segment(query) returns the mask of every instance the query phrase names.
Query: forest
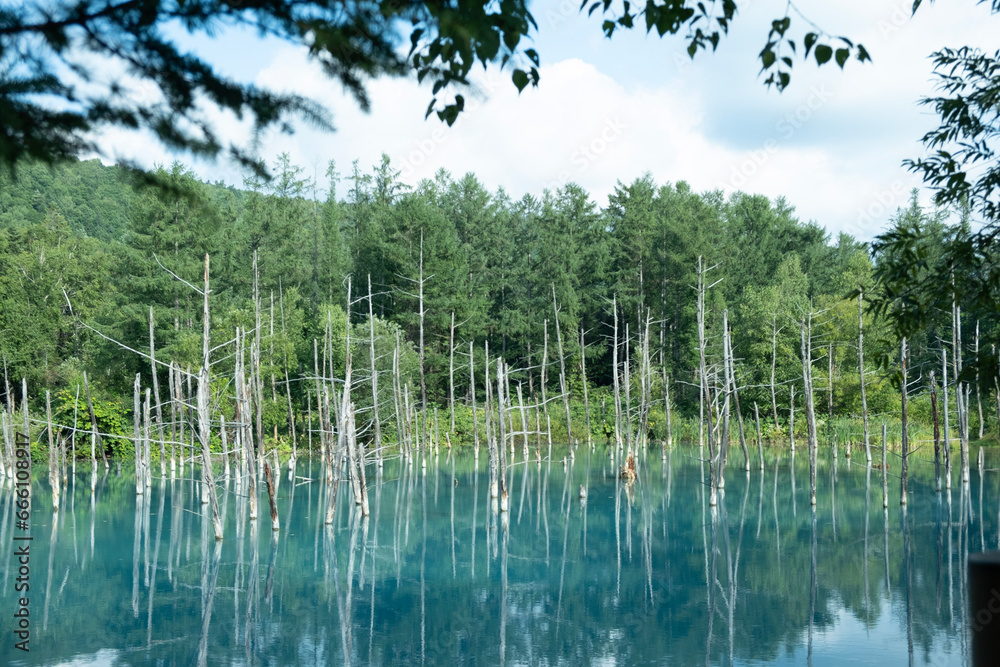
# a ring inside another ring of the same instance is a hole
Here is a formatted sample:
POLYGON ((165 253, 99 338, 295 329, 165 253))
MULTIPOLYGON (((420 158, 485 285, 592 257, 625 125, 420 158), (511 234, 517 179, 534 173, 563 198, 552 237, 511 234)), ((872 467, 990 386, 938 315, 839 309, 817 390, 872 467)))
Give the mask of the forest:
MULTIPOLYGON (((657 184, 649 174, 616 188, 604 208, 575 183, 537 196, 488 191, 472 173, 457 178, 443 171, 411 190, 387 157, 369 169, 356 162, 343 174, 332 161, 322 173, 297 165, 283 154, 271 164, 272 178, 248 177, 241 188, 205 183, 183 164, 158 169, 156 187, 131 169, 82 160, 51 166, 28 162, 0 175, 0 350, 3 354, 6 407, 11 421, 23 393, 33 410, 43 411, 48 389, 57 423, 85 418, 85 385, 110 453, 132 456, 133 385, 154 386, 149 353, 179 371, 196 374, 208 345, 199 286, 211 264, 212 412, 232 421, 237 354, 230 349, 238 328, 258 338, 260 397, 253 398, 259 438, 284 450, 311 444, 322 395, 318 377, 343 378, 349 344, 361 440, 397 444, 398 393, 421 410, 421 436, 451 446, 478 444, 487 360, 502 359, 520 405, 524 438, 588 441, 643 437, 651 441, 697 441, 707 389, 709 423, 718 430, 732 391, 741 438, 759 428, 764 442, 776 444, 806 435, 804 388, 809 385, 823 444, 857 445, 884 420, 900 440, 900 335, 891 321, 898 304, 914 297, 886 291, 901 260, 898 244, 883 241, 892 233, 906 236, 915 271, 941 272, 936 260, 945 241, 971 232, 967 213, 922 208, 916 195, 885 222, 887 232, 868 245, 842 233, 833 240, 819 222, 799 220, 790 201, 743 193, 695 192, 684 182, 657 184)), ((996 316, 972 295, 950 294, 951 307, 928 312, 906 344, 911 428, 931 428, 931 388, 951 391, 953 438, 996 437, 1000 404, 996 374, 985 375, 997 341, 996 316)), ((175 371, 161 370, 155 381, 173 388, 175 371)))

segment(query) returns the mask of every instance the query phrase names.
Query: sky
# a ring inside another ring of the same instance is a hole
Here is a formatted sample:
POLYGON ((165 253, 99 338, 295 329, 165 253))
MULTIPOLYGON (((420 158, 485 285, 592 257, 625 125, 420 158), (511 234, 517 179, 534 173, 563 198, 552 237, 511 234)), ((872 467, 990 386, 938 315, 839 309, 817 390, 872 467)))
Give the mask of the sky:
MULTIPOLYGON (((852 0, 834 3, 804 0, 794 7, 828 34, 845 35, 865 45, 874 62, 849 61, 844 70, 796 59, 789 88, 782 92, 764 86, 757 55, 766 41, 771 20, 783 16, 786 3, 738 0, 739 14, 716 52, 700 52, 692 62, 681 38, 646 35, 643 28, 604 37, 599 16, 580 15, 575 0, 546 0, 530 5, 539 27, 532 44, 541 56, 540 85, 518 94, 505 69, 477 70, 465 112, 452 128, 424 115, 432 90, 409 79, 377 79, 368 84, 372 110, 364 114, 350 96, 308 61, 304 49, 240 32, 224 32, 213 38, 185 38, 184 46, 208 59, 224 74, 278 90, 309 95, 331 111, 335 133, 298 125, 293 135, 272 132, 263 136, 258 153, 269 163, 282 152, 321 181, 330 159, 344 175, 356 159, 368 171, 386 154, 411 187, 443 168, 456 178, 472 171, 490 191, 503 187, 514 199, 574 182, 585 188, 601 208, 619 184, 627 184, 649 172, 658 184, 686 181, 695 191, 741 191, 785 198, 803 221, 816 221, 835 237, 844 231, 865 242, 883 230, 897 207, 905 205, 920 179, 902 167, 902 160, 925 155, 919 137, 936 126, 936 116, 918 101, 935 90, 930 54, 941 47, 969 45, 993 52, 1000 48, 1000 18, 973 0, 926 1, 913 17, 907 0, 852 0)), ((168 152, 149 137, 112 129, 99 138, 104 161, 127 157, 147 166, 182 160, 204 179, 242 185, 243 172, 227 161, 203 162, 168 152)), ((216 125, 222 137, 246 142, 247 126, 217 113, 216 125)), ((799 38, 807 28, 801 16, 791 14, 799 38)), ((921 200, 929 203, 929 192, 921 190, 921 200)))

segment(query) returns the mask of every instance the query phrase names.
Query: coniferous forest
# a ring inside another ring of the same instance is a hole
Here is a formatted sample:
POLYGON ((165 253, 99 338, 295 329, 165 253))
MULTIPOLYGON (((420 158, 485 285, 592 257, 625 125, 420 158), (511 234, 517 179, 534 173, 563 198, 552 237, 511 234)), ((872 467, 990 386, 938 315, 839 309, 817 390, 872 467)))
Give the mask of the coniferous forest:
MULTIPOLYGON (((843 233, 832 239, 819 222, 799 220, 790 201, 743 193, 695 192, 684 182, 658 184, 649 176, 618 185, 604 207, 576 184, 537 196, 487 190, 471 173, 459 178, 444 172, 412 189, 402 183, 388 157, 374 167, 329 165, 324 174, 305 169, 282 155, 272 163, 272 180, 247 179, 241 188, 205 183, 180 163, 159 171, 160 187, 149 187, 133 172, 94 161, 48 166, 30 163, 0 177, 0 332, 10 416, 21 399, 23 377, 29 405, 41 411, 49 389, 57 423, 86 419, 83 386, 91 391, 107 454, 132 455, 132 434, 134 381, 153 387, 151 350, 164 395, 183 396, 203 359, 204 308, 210 309, 212 413, 232 420, 238 399, 226 379, 235 375, 237 328, 257 343, 259 396, 250 396, 260 439, 285 451, 311 443, 321 418, 324 391, 317 378, 344 378, 349 339, 359 438, 390 448, 407 440, 397 434, 397 418, 411 409, 417 438, 462 446, 478 443, 488 360, 503 360, 513 427, 537 440, 698 441, 701 420, 728 443, 753 439, 759 422, 764 444, 807 439, 810 407, 822 442, 861 447, 876 427, 869 420, 889 421, 899 441, 901 341, 871 304, 880 297, 879 264, 898 260, 843 233), (210 305, 198 290, 206 277, 206 255, 210 257, 210 305), (373 385, 379 396, 378 421, 371 407, 373 385)), ((996 436, 996 378, 978 375, 955 385, 956 372, 991 355, 996 341, 995 317, 966 308, 958 295, 951 312, 941 311, 906 345, 911 427, 931 431, 931 387, 950 389, 954 441, 996 436)), ((961 218, 921 207, 916 196, 885 223, 887 229, 912 231, 932 271, 935 247, 968 226, 961 218)))

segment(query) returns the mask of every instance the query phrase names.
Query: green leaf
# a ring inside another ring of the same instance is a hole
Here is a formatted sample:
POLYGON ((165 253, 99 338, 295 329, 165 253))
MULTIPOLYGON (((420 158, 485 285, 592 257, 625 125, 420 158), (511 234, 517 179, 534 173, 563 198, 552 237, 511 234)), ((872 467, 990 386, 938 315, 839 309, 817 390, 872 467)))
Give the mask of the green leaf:
POLYGON ((770 68, 774 63, 776 59, 776 55, 770 47, 767 47, 761 52, 760 56, 762 63, 762 70, 766 70, 770 68))
POLYGON ((806 34, 804 38, 805 50, 805 56, 807 56, 815 43, 817 42, 818 36, 816 33, 811 32, 806 34))
POLYGON ((832 56, 833 50, 829 45, 821 44, 816 46, 815 51, 815 58, 818 65, 822 65, 829 61, 832 56))
POLYGON ((836 50, 835 58, 838 65, 842 70, 844 66, 850 55, 850 51, 846 48, 841 48, 836 50))
POLYGON ((512 73, 512 81, 520 93, 525 88, 528 83, 528 74, 522 70, 518 69, 512 73))

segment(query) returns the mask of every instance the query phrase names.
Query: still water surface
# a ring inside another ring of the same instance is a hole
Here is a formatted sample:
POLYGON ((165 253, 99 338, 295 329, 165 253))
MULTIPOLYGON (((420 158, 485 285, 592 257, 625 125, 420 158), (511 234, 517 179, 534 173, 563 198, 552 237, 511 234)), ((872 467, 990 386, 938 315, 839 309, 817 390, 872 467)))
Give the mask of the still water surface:
POLYGON ((938 495, 933 489, 933 466, 914 457, 908 511, 900 511, 898 479, 889 471, 889 510, 882 510, 882 472, 845 459, 820 461, 816 509, 809 507, 807 456, 769 453, 764 470, 743 471, 741 454, 733 452, 723 498, 714 512, 708 505, 697 449, 677 449, 663 462, 658 453, 640 464, 637 484, 620 483, 606 451, 579 449, 574 461, 518 462, 510 468, 510 512, 499 513, 489 498, 486 455, 431 458, 426 469, 389 460, 382 471, 369 468, 371 517, 360 518, 343 483, 334 526, 323 526, 325 496, 319 468, 300 459, 294 484, 283 470, 277 496, 281 531, 273 534, 262 495, 262 520, 250 523, 231 483, 222 498, 226 539, 216 544, 193 480, 153 480, 151 491, 137 501, 133 476, 100 470, 92 490, 89 470, 71 477, 60 513, 52 514, 49 487, 40 469, 33 486, 30 574, 31 653, 14 649, 17 563, 13 543, 14 496, 9 484, 0 493, 0 665, 314 665, 349 664, 512 665, 965 665, 969 654, 965 563, 968 552, 1000 547, 1000 473, 973 469, 971 484, 938 495))

